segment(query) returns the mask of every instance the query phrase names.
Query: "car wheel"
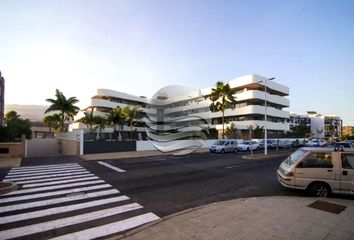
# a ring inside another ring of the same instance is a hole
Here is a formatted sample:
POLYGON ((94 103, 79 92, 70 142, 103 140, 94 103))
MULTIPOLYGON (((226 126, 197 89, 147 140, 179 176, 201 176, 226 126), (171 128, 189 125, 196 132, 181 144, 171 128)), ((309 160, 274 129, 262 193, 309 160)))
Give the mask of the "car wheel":
POLYGON ((251 148, 247 147, 246 151, 250 151, 250 149, 251 148))
POLYGON ((235 148, 233 152, 236 153, 237 153, 237 148, 235 148))
POLYGON ((329 196, 331 190, 330 190, 329 186, 323 183, 316 183, 312 185, 309 190, 311 195, 315 197, 325 197, 329 196))
POLYGON ((225 150, 223 149, 219 152, 222 154, 226 153, 225 152, 225 150))

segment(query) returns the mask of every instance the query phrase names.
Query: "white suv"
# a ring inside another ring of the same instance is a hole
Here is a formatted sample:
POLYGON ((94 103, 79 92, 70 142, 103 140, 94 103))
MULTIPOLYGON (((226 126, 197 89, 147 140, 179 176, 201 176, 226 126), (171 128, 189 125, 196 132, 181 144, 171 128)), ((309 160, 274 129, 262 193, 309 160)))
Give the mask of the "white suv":
POLYGON ((259 144, 255 141, 245 141, 237 145, 237 150, 242 151, 250 151, 251 149, 253 150, 257 150, 259 148, 259 144))

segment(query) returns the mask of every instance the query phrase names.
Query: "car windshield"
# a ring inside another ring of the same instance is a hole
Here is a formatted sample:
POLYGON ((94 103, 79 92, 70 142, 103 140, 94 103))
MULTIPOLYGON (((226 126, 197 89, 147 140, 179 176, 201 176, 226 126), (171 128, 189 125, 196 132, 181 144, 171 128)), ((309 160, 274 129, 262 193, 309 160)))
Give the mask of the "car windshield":
POLYGON ((216 142, 215 141, 214 145, 224 145, 225 141, 221 140, 220 140, 216 142))
POLYGON ((285 162, 289 165, 293 165, 308 152, 309 151, 307 151, 303 149, 300 149, 292 153, 289 157, 285 159, 285 162))
POLYGON ((241 144, 244 144, 249 145, 251 143, 248 141, 246 141, 241 144))

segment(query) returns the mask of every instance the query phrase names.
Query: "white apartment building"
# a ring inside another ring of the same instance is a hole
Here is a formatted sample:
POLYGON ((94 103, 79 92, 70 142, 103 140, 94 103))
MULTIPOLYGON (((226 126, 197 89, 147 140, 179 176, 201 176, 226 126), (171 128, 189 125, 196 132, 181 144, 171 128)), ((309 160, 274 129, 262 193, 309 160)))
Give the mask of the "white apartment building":
MULTIPOLYGON (((274 81, 270 81, 266 78, 256 74, 252 74, 236 78, 228 82, 233 92, 237 102, 235 108, 225 110, 225 129, 228 124, 234 123, 238 129, 246 135, 250 126, 254 128, 265 126, 265 114, 267 111, 267 126, 269 138, 277 134, 286 132, 290 130, 289 119, 289 112, 283 109, 289 108, 289 100, 286 98, 289 94, 289 88, 274 81), (267 99, 267 107, 265 107, 265 99, 267 99), (265 81, 266 83, 266 93, 265 90, 265 81)), ((151 116, 157 114, 156 109, 151 109, 151 100, 164 94, 168 101, 164 103, 165 107, 164 112, 164 120, 166 121, 184 116, 197 116, 203 118, 209 118, 213 127, 221 131, 222 127, 221 120, 222 115, 221 112, 210 112, 209 106, 211 105, 210 95, 214 86, 203 89, 180 96, 173 96, 170 98, 162 89, 151 99, 144 96, 137 96, 117 91, 105 89, 97 89, 97 94, 91 98, 91 105, 87 108, 94 108, 94 114, 104 114, 109 112, 113 108, 118 107, 122 108, 130 104, 141 106, 141 110, 151 116), (201 93, 204 99, 199 98, 201 93)), ((136 130, 143 133, 145 130, 143 121, 136 122, 136 130)), ((75 128, 83 127, 76 123, 75 128)), ((105 131, 112 131, 112 128, 106 128, 105 131)), ((129 130, 125 126, 124 131, 129 130)))
POLYGON ((309 127, 312 137, 317 138, 336 138, 340 136, 342 131, 342 121, 340 117, 332 114, 327 115, 323 115, 318 113, 314 111, 309 111, 304 115, 300 115, 293 113, 290 114, 290 129, 296 126, 303 125, 309 127))

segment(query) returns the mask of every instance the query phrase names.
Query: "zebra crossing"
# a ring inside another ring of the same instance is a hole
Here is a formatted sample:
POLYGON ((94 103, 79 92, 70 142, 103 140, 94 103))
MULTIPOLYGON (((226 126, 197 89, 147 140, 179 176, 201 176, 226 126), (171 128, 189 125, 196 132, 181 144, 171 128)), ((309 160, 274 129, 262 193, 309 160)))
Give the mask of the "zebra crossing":
POLYGON ((46 165, 26 167, 16 167, 11 169, 3 181, 17 183, 21 189, 0 196, 0 239, 91 239, 107 237, 159 219, 154 213, 146 211, 140 204, 136 203, 106 182, 76 163, 64 164, 46 165))

